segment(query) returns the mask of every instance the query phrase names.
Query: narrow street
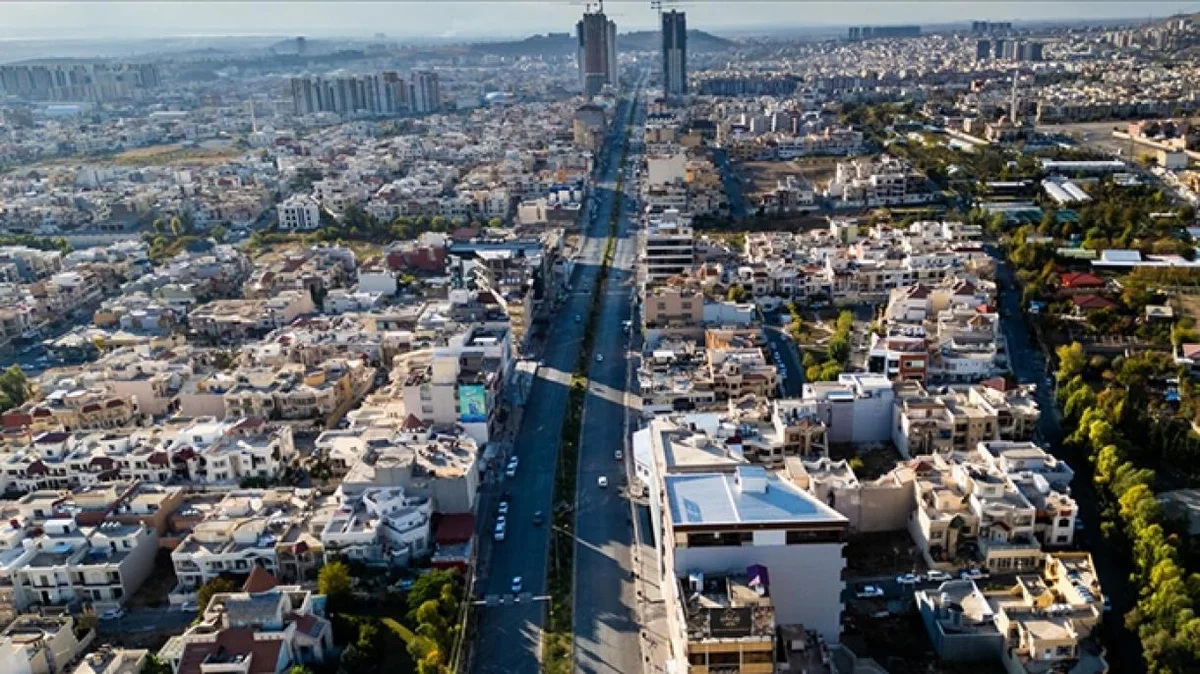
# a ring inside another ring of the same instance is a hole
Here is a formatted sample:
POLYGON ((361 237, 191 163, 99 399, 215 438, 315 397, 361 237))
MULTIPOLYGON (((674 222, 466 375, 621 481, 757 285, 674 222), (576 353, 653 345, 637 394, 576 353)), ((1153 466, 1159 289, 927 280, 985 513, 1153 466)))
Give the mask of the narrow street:
POLYGON ((1091 553, 1105 594, 1111 598, 1112 611, 1105 615, 1108 658, 1114 672, 1136 673, 1146 671, 1140 642, 1137 635, 1125 627, 1123 617, 1135 605, 1136 597, 1129 581, 1131 569, 1127 562, 1101 534, 1099 524, 1101 520, 1098 496, 1091 479, 1091 469, 1088 459, 1062 445, 1064 434, 1053 391, 1053 373, 1045 354, 1032 340, 1021 306, 1020 294, 1012 268, 1001 259, 998 251, 992 248, 991 252, 997 259, 997 281, 1001 284, 1000 307, 1002 326, 1007 343, 1010 366, 1019 382, 1038 384, 1037 401, 1041 412, 1036 439, 1060 458, 1068 462, 1076 474, 1071 486, 1071 496, 1076 500, 1085 529, 1075 535, 1082 548, 1091 553))

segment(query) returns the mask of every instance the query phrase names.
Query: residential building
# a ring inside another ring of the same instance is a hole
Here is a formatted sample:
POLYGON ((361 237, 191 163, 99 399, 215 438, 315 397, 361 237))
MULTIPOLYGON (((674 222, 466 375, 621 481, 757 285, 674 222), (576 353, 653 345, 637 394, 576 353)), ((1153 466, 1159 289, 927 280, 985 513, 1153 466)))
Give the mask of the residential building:
POLYGON ((95 636, 94 629, 77 636, 75 619, 69 613, 48 611, 43 614, 20 614, 0 632, 0 670, 8 674, 69 674, 70 666, 88 646, 95 636))
POLYGON ((673 209, 665 211, 660 219, 651 220, 642 235, 643 239, 641 265, 645 279, 648 284, 659 283, 673 276, 693 273, 696 261, 694 233, 689 219, 673 209))
POLYGON ((616 25, 601 11, 585 13, 576 28, 578 51, 577 55, 581 85, 585 96, 593 96, 600 93, 605 85, 615 85, 619 76, 616 48, 616 25))
POLYGON ((310 196, 295 195, 280 203, 277 208, 277 219, 279 228, 287 230, 314 230, 321 227, 321 213, 320 204, 310 196))

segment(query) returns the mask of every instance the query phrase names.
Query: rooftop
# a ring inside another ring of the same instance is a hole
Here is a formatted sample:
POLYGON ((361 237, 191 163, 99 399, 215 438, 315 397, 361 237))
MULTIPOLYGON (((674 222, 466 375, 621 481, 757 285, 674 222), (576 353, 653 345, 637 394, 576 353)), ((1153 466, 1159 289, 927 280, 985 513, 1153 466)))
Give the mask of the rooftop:
POLYGON ((689 475, 669 475, 665 478, 667 497, 672 519, 676 525, 743 524, 824 524, 846 527, 849 521, 838 512, 759 466, 740 466, 732 473, 708 473, 689 475))

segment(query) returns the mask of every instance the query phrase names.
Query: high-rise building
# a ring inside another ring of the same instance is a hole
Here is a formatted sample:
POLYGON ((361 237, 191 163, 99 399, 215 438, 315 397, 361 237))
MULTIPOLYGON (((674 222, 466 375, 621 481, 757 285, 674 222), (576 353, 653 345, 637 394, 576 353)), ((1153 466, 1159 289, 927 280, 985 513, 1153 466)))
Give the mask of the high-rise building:
POLYGON ((303 115, 325 112, 339 114, 392 115, 405 113, 413 109, 409 87, 397 73, 388 71, 378 74, 329 78, 311 77, 292 78, 290 84, 295 113, 303 115))
POLYGON ((687 35, 685 12, 671 10, 662 14, 661 26, 662 38, 663 82, 664 92, 668 98, 681 96, 687 94, 687 35))
POLYGON ((585 13, 582 19, 577 23, 578 55, 581 83, 585 95, 594 95, 600 92, 605 84, 615 84, 617 76, 616 25, 601 10, 593 13, 585 13))
POLYGON ((976 61, 987 61, 991 56, 991 44, 989 40, 984 39, 977 41, 976 49, 976 61))
POLYGON ((427 113, 434 112, 440 109, 440 92, 437 72, 427 71, 414 71, 412 78, 412 86, 411 105, 414 112, 421 113, 427 113))
POLYGON ((80 59, 51 59, 42 61, 34 60, 0 66, 0 93, 32 101, 59 102, 104 102, 122 100, 134 100, 144 97, 148 91, 161 85, 159 68, 153 64, 80 59))
POLYGON ((992 44, 993 46, 993 50, 994 58, 999 59, 1005 58, 1005 53, 1007 41, 1003 39, 995 39, 992 44))

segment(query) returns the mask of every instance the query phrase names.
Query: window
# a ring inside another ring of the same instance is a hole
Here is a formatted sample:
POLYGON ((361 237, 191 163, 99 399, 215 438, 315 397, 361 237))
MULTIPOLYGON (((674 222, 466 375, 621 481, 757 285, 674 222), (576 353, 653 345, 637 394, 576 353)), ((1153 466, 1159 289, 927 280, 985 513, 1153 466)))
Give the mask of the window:
POLYGON ((1071 526, 1069 518, 1059 518, 1057 526, 1061 528, 1066 528, 1071 526))
POLYGON ((931 531, 929 538, 932 540, 942 540, 944 531, 939 530, 931 531))

